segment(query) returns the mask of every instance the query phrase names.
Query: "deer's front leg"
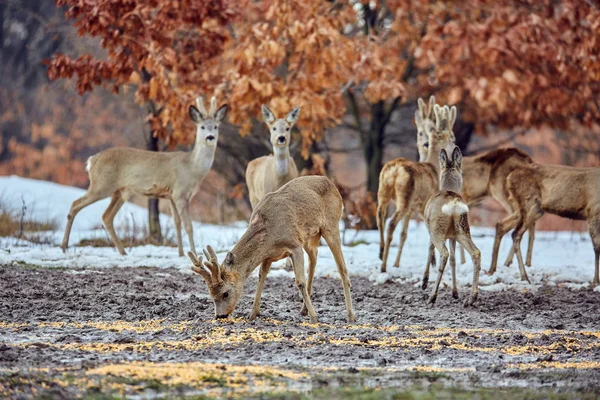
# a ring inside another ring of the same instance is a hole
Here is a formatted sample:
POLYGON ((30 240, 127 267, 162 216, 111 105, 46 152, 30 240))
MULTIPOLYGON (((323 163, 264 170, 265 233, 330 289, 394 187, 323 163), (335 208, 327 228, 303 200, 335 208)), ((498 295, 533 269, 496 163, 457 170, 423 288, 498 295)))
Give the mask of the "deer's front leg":
POLYGON ((263 290, 266 277, 270 270, 271 262, 266 261, 261 264, 259 275, 259 279, 253 305, 252 310, 248 318, 253 321, 259 314, 261 295, 263 290))
POLYGON ((307 288, 305 272, 304 271, 304 257, 302 247, 298 247, 293 250, 291 255, 295 277, 295 281, 298 288, 303 298, 304 304, 306 306, 311 323, 317 323, 318 319, 310 299, 307 288))

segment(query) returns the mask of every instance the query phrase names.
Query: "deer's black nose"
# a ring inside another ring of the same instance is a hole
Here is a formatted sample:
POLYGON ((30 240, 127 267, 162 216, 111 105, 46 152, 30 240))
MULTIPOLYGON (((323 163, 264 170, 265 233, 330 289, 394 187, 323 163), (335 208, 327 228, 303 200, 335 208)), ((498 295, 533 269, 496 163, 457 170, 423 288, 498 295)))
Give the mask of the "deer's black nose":
POLYGON ((279 136, 278 139, 278 143, 280 144, 284 144, 286 140, 285 136, 279 136))
POLYGON ((215 136, 211 135, 210 135, 205 138, 209 141, 211 141, 215 139, 215 136))

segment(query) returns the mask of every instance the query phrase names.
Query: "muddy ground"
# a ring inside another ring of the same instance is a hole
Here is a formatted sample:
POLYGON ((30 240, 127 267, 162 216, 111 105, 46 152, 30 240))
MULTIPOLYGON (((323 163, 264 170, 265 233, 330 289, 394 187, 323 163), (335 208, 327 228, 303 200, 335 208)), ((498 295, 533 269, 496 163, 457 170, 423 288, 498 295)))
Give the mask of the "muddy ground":
POLYGON ((250 310, 256 279, 250 279, 233 319, 214 321, 212 304, 202 278, 173 269, 135 268, 70 270, 42 269, 24 266, 4 266, 0 268, 0 397, 27 398, 42 396, 69 398, 75 396, 98 398, 125 395, 147 397, 162 395, 257 396, 296 392, 331 398, 339 386, 362 391, 376 389, 384 397, 391 393, 388 389, 429 392, 461 387, 468 394, 486 387, 507 390, 533 389, 532 398, 558 393, 594 398, 600 391, 600 293, 587 289, 575 291, 558 287, 545 287, 532 291, 482 292, 476 306, 463 309, 462 302, 469 289, 460 288, 461 300, 452 299, 450 288, 443 288, 434 308, 426 306, 427 293, 412 285, 393 283, 376 285, 364 279, 352 278, 352 293, 358 320, 354 325, 345 324, 345 308, 341 283, 338 279, 316 278, 313 299, 321 323, 314 325, 300 315, 301 301, 291 278, 267 278, 260 317, 253 323, 244 318, 250 310))

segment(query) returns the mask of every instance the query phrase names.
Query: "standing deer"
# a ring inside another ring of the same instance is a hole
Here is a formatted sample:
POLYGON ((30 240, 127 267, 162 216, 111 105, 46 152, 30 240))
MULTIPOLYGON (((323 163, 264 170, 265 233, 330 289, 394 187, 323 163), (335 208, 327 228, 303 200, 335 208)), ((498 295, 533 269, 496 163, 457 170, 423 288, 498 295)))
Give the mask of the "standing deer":
POLYGON ((437 190, 438 182, 438 175, 437 170, 439 166, 437 158, 441 149, 449 145, 454 145, 454 136, 452 128, 456 118, 456 108, 440 107, 435 105, 434 112, 436 119, 435 126, 423 124, 421 113, 417 112, 415 116, 417 126, 421 125, 428 129, 427 135, 430 139, 428 144, 429 150, 426 162, 417 162, 402 158, 398 158, 385 164, 380 174, 380 181, 378 192, 377 224, 380 235, 380 256, 382 260, 381 271, 385 273, 389 250, 395 228, 400 220, 404 221, 403 229, 400 240, 399 252, 394 265, 398 268, 402 251, 406 238, 406 232, 410 215, 414 212, 423 214, 425 203, 437 190), (393 197, 396 204, 396 209, 388 226, 387 240, 384 235, 387 206, 393 197))
POLYGON ((131 194, 136 194, 169 199, 177 233, 179 255, 183 256, 181 229, 181 218, 189 238, 191 249, 195 251, 192 225, 189 213, 189 203, 212 166, 219 133, 219 125, 226 117, 227 105, 222 105, 217 111, 215 96, 211 101, 210 111, 207 113, 200 96, 196 101, 198 108, 190 105, 189 110, 190 116, 197 126, 195 146, 191 152, 154 152, 130 148, 114 148, 103 151, 88 159, 86 169, 89 173, 90 185, 85 195, 73 202, 67 217, 67 224, 61 247, 64 253, 68 246, 69 236, 74 219, 78 212, 87 206, 110 196, 111 202, 102 217, 104 224, 120 254, 126 255, 123 246, 114 229, 113 220, 118 211, 131 194))
MULTIPOLYGON (((540 164, 534 163, 516 169, 507 176, 507 184, 509 195, 515 211, 500 223, 500 234, 504 234, 514 226, 516 227, 512 235, 513 239, 513 249, 516 253, 522 281, 529 281, 524 265, 520 247, 520 242, 525 231, 535 226, 536 221, 545 213, 549 213, 575 220, 586 220, 592 241, 595 255, 595 267, 592 287, 600 284, 599 270, 600 250, 600 168, 577 168, 565 166, 540 164)), ((498 249, 495 242, 494 250, 498 249)))
POLYGON ((350 282, 341 247, 339 223, 343 210, 342 198, 335 186, 328 178, 320 176, 306 176, 292 180, 277 191, 266 194, 253 211, 248 229, 230 252, 228 252, 223 263, 219 265, 215 252, 209 247, 205 252, 206 260, 203 267, 202 259, 191 252, 187 253, 193 264, 192 270, 204 278, 214 301, 216 318, 226 318, 233 312, 242 293, 245 282, 260 263, 259 279, 253 306, 248 319, 254 320, 259 313, 261 295, 265 280, 272 263, 287 257, 291 257, 297 286, 303 298, 304 304, 301 313, 310 315, 310 321, 314 323, 318 322, 317 316, 310 300, 320 238, 323 237, 333 253, 342 282, 346 305, 348 322, 353 322, 355 318, 350 291, 350 282), (303 247, 309 257, 308 284, 305 277, 303 247))
MULTIPOLYGON (((509 214, 513 214, 513 208, 508 199, 508 192, 506 186, 506 178, 512 171, 521 166, 531 164, 533 161, 529 155, 516 148, 503 148, 484 153, 476 156, 462 158, 463 184, 461 194, 465 202, 470 206, 477 204, 487 196, 491 196, 502 205, 509 214)), ((423 100, 419 99, 419 114, 422 125, 431 124, 431 108, 436 104, 432 95, 429 102, 429 109, 427 113, 423 100)), ((417 125, 418 129, 417 144, 421 162, 428 151, 428 143, 427 136, 421 133, 425 130, 417 125)), ((533 247, 535 235, 535 226, 531 226, 529 230, 529 240, 526 265, 531 266, 533 247)), ((504 234, 500 234, 502 228, 500 222, 496 226, 496 237, 494 255, 498 252, 501 238, 504 234)), ((493 256, 489 273, 493 274, 496 270, 497 256, 493 256)), ((505 262, 506 267, 510 265, 514 256, 512 248, 505 262)), ((466 261, 461 247, 461 263, 466 261)))
MULTIPOLYGON (((429 275, 429 265, 434 253, 434 247, 440 252, 440 263, 436 283, 428 302, 431 304, 435 303, 444 270, 450 254, 445 245, 445 240, 450 239, 451 252, 455 250, 455 242, 458 241, 472 257, 474 268, 472 290, 470 298, 465 301, 465 306, 472 305, 477 298, 479 291, 478 287, 481 257, 480 252, 471 239, 468 218, 468 208, 459 193, 462 186, 462 155, 458 147, 454 147, 451 160, 449 160, 446 152, 443 148, 439 154, 440 174, 440 191, 429 199, 425 207, 425 220, 430 236, 429 258, 423 279, 423 289, 427 286, 429 275)), ((453 296, 457 299, 456 285, 455 262, 451 258, 453 281, 453 296)))
POLYGON ((296 107, 288 113, 285 119, 277 119, 273 113, 264 103, 262 106, 262 116, 269 129, 270 135, 270 140, 273 147, 273 155, 263 156, 249 162, 246 172, 246 183, 248 188, 251 205, 254 209, 262 197, 266 194, 277 190, 290 181, 298 176, 298 171, 294 161, 290 154, 289 148, 290 142, 290 133, 292 128, 299 118, 300 112, 300 108, 296 107))

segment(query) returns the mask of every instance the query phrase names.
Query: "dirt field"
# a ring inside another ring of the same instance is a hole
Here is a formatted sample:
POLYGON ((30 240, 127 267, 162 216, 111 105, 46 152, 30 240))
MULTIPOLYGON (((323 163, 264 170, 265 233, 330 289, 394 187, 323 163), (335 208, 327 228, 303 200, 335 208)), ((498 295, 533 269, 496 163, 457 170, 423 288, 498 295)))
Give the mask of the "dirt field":
POLYGON ((461 307, 468 290, 463 287, 459 301, 452 298, 449 288, 442 288, 436 307, 426 307, 426 293, 414 286, 391 283, 376 286, 367 280, 354 278, 352 292, 358 319, 357 324, 346 325, 342 288, 339 279, 315 279, 314 305, 322 323, 311 325, 300 315, 301 301, 292 279, 267 278, 260 317, 252 323, 244 318, 250 310, 256 280, 250 279, 233 319, 213 321, 213 306, 201 278, 172 269, 136 268, 69 270, 43 269, 24 266, 0 267, 0 397, 26 398, 50 396, 55 398, 129 396, 145 398, 159 396, 276 397, 286 395, 329 398, 359 396, 363 398, 390 398, 399 392, 418 398, 512 397, 544 398, 554 396, 595 398, 600 392, 600 293, 587 289, 576 291, 549 286, 533 292, 482 292, 474 308, 461 307))

